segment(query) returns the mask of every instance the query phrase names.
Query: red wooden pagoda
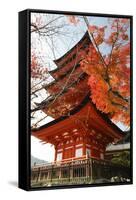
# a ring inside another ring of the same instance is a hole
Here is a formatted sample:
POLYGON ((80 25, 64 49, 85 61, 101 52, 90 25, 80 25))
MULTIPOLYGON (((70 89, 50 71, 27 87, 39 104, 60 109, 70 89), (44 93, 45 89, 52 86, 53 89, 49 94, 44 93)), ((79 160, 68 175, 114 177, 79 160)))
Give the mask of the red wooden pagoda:
POLYGON ((90 157, 100 159, 104 159, 104 155, 107 145, 113 142, 115 143, 120 140, 123 136, 123 132, 108 119, 108 117, 96 109, 95 105, 92 103, 89 97, 89 89, 87 84, 88 80, 88 75, 82 71, 82 69, 80 66, 80 62, 83 58, 81 56, 82 52, 87 53, 89 45, 92 45, 87 31, 82 38, 73 48, 60 58, 54 61, 58 67, 54 70, 50 71, 50 73, 53 77, 54 81, 44 87, 50 95, 46 100, 36 105, 39 107, 48 115, 54 118, 54 121, 51 122, 32 131, 32 135, 38 138, 45 143, 50 143, 54 145, 55 149, 55 156, 54 161, 65 161, 70 160, 81 159, 85 157, 90 157))

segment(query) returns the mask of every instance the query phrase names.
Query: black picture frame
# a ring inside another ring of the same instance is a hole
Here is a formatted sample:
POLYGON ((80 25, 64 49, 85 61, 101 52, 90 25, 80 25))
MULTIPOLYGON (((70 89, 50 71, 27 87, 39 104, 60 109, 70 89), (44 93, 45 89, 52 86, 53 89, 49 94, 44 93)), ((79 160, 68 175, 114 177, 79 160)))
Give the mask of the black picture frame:
POLYGON ((38 190, 43 190, 67 188, 72 188, 100 186, 109 186, 120 185, 133 184, 133 115, 133 83, 132 85, 133 79, 133 16, 128 15, 108 14, 90 13, 80 12, 64 11, 46 10, 32 9, 28 9, 23 11, 19 12, 19 142, 19 165, 18 184, 19 188, 29 191, 38 190), (85 184, 69 185, 65 186, 63 185, 59 186, 43 187, 38 187, 32 188, 30 183, 31 175, 30 151, 31 147, 31 142, 30 138, 31 134, 30 121, 30 80, 31 72, 30 68, 31 58, 30 60, 31 54, 31 48, 30 23, 31 13, 37 13, 60 14, 72 15, 93 16, 101 17, 120 18, 126 18, 130 19, 130 53, 131 61, 130 59, 131 71, 131 90, 130 88, 131 94, 131 102, 130 100, 131 108, 131 116, 130 139, 130 146, 131 144, 130 153, 130 175, 131 179, 129 183, 123 182, 113 183, 85 184))

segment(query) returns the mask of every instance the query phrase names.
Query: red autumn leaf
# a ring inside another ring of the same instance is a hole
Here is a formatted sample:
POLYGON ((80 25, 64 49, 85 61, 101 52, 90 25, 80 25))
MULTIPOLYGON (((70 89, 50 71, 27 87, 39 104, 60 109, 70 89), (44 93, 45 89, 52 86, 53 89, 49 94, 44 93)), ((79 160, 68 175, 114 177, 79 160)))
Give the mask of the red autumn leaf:
POLYGON ((102 61, 101 56, 99 56, 103 54, 97 52, 92 45, 91 45, 87 54, 81 62, 81 67, 90 77, 88 81, 88 84, 90 88, 90 93, 91 93, 90 97, 94 104, 96 105, 97 109, 109 115, 111 119, 117 122, 121 122, 125 124, 125 125, 129 125, 130 121, 130 107, 129 103, 130 95, 130 46, 128 34, 128 27, 129 21, 124 19, 116 19, 112 21, 110 29, 111 33, 105 40, 105 33, 106 27, 89 26, 89 30, 93 36, 98 49, 99 44, 104 43, 108 44, 112 49, 110 53, 103 57, 104 61, 102 61))

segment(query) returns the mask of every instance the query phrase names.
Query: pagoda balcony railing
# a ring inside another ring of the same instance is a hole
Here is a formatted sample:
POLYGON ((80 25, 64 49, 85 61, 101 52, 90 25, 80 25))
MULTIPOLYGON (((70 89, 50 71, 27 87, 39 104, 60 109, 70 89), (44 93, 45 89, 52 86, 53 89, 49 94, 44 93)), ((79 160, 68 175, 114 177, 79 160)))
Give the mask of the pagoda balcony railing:
POLYGON ((100 160, 95 158, 91 158, 84 157, 77 159, 78 158, 67 159, 60 162, 56 162, 48 164, 38 165, 32 167, 31 172, 31 186, 33 187, 42 186, 61 185, 82 184, 90 184, 95 183, 95 181, 104 179, 108 182, 110 182, 111 178, 114 177, 121 177, 125 178, 122 180, 126 180, 129 179, 130 175, 130 170, 129 168, 117 165, 114 164, 109 161, 105 160, 100 160))

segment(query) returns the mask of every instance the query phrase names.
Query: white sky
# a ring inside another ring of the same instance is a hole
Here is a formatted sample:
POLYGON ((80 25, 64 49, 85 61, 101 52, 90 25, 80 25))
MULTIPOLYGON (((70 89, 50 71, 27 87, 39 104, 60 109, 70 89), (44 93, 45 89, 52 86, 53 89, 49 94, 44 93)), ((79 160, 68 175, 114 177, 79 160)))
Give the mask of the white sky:
POLYGON ((54 149, 54 145, 53 147, 51 144, 42 144, 39 142, 41 141, 36 138, 32 136, 31 137, 31 154, 36 157, 42 160, 45 160, 51 162, 54 160, 54 151, 55 153, 54 149))
MULTIPOLYGON (((70 24, 69 25, 63 28, 63 31, 67 33, 67 35, 62 34, 62 35, 52 38, 53 42, 47 37, 39 37, 38 34, 34 33, 31 34, 31 43, 32 47, 38 54, 40 59, 43 66, 49 66, 49 69, 53 69, 56 68, 56 67, 52 60, 59 58, 75 45, 82 37, 86 31, 86 26, 82 18, 80 17, 79 16, 80 21, 76 26, 68 23, 67 19, 64 15, 64 17, 57 21, 56 24, 66 23, 70 24), (52 51, 52 46, 55 46, 54 51, 52 51)), ((50 162, 54 160, 54 147, 49 144, 41 144, 39 140, 31 135, 31 154, 36 157, 40 159, 45 160, 50 162)), ((92 25, 104 26, 108 24, 108 19, 104 17, 88 17, 88 19, 92 25)), ((42 20, 45 24, 50 18, 51 17, 53 18, 59 15, 48 14, 50 15, 44 14, 40 14, 42 20)), ((103 54, 105 54, 110 51, 110 48, 105 46, 101 46, 100 49, 101 50, 103 54)), ((42 125, 48 123, 48 122, 54 120, 50 117, 48 117, 39 125, 42 125)), ((35 22, 36 16, 40 15, 36 13, 32 13, 31 16, 31 21, 35 22)), ((37 119, 40 114, 40 118, 43 114, 44 117, 44 115, 42 111, 40 113, 40 110, 37 114, 37 119)), ((118 123, 118 126, 123 129, 124 128, 122 124, 118 123)), ((106 34, 108 35, 109 33, 107 30, 106 34)), ((43 99, 46 96, 44 95, 43 99)), ((39 99, 37 99, 38 103, 39 99)), ((41 98, 40 101, 42 100, 41 98)))

